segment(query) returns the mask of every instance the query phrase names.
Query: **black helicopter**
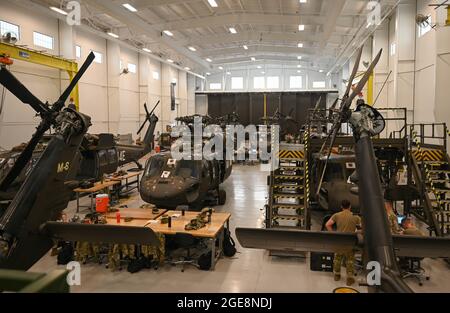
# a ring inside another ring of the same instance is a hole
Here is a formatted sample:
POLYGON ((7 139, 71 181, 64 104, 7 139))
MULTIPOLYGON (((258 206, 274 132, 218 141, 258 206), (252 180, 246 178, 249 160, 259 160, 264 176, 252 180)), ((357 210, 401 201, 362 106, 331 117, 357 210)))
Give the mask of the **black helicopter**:
MULTIPOLYGON (((148 121, 149 125, 145 133, 143 141, 135 145, 125 145, 117 143, 113 135, 104 133, 96 135, 88 134, 84 136, 77 156, 80 160, 80 165, 77 173, 76 180, 81 181, 98 181, 106 174, 110 174, 116 172, 118 168, 126 164, 134 162, 140 171, 142 168, 138 160, 153 150, 154 133, 158 118, 154 112, 160 102, 158 102, 150 113, 145 103, 144 106, 146 113, 146 118, 137 133, 139 135, 148 121)), ((0 200, 11 200, 19 189, 24 180, 43 152, 53 135, 47 134, 43 136, 34 150, 31 158, 28 163, 15 180, 6 188, 6 183, 2 183, 2 181, 13 166, 25 148, 26 144, 19 145, 11 150, 0 153, 0 200)))
MULTIPOLYGON (((232 169, 232 161, 227 161, 225 156, 220 160, 217 158, 205 158, 202 156, 196 158, 191 155, 191 159, 176 160, 172 157, 171 152, 165 152, 153 156, 147 161, 140 185, 140 194, 143 200, 147 202, 163 208, 175 208, 180 205, 188 205, 195 210, 201 209, 205 203, 210 201, 215 204, 224 205, 226 201, 226 192, 219 186, 230 176, 232 169)), ((216 119, 206 116, 195 115, 176 119, 192 129, 195 118, 201 117, 205 124, 203 125, 216 125, 221 128, 227 123, 223 118, 216 119)), ((203 148, 211 139, 202 137, 200 140, 203 148)), ((235 115, 229 117, 231 122, 235 121, 235 115)), ((195 144, 194 136, 192 136, 192 143, 195 144)), ((192 145, 192 154, 194 154, 194 145, 192 145)), ((225 140, 221 138, 218 140, 225 140)))
POLYGON ((5 68, 0 68, 0 83, 24 103, 29 104, 39 115, 42 120, 31 139, 23 149, 1 183, 7 186, 13 182, 27 166, 36 147, 51 126, 54 130, 53 135, 49 139, 35 165, 31 167, 19 189, 11 201, 8 201, 4 209, 0 208, 0 268, 23 270, 27 270, 51 249, 55 240, 80 241, 87 241, 98 240, 104 243, 157 245, 159 242, 154 232, 148 228, 139 228, 126 226, 68 223, 57 222, 70 199, 80 164, 79 149, 90 125, 90 117, 69 108, 64 108, 64 104, 73 89, 95 58, 95 54, 91 52, 87 59, 61 96, 53 105, 41 102, 5 68))
MULTIPOLYGON (((331 151, 342 123, 351 123, 355 144, 357 179, 353 177, 359 186, 357 190, 363 219, 363 234, 351 233, 319 232, 292 230, 262 229, 236 228, 236 235, 242 246, 246 248, 326 252, 330 252, 345 248, 353 249, 358 248, 364 250, 364 269, 368 263, 374 261, 380 265, 381 284, 369 286, 369 292, 389 292, 410 293, 412 291, 403 280, 398 269, 397 256, 447 258, 450 254, 450 238, 440 238, 404 236, 392 236, 386 213, 380 178, 372 142, 372 138, 380 133, 380 126, 373 122, 380 119, 381 114, 373 108, 360 102, 355 112, 350 109, 352 102, 364 87, 381 56, 381 50, 369 67, 351 95, 350 90, 358 69, 363 49, 362 46, 358 53, 353 71, 345 94, 342 100, 340 112, 334 115, 334 121, 331 133, 331 142, 327 158, 331 156, 331 151)), ((325 168, 321 174, 322 182, 325 175, 325 168)))

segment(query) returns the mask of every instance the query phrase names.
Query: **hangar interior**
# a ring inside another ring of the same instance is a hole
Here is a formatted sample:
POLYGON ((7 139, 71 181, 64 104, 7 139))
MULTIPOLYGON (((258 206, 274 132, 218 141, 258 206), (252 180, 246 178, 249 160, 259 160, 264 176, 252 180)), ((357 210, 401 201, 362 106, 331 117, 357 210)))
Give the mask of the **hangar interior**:
POLYGON ((331 292, 348 284, 356 292, 380 291, 450 292, 450 147, 447 142, 450 136, 450 1, 423 0, 95 0, 1 0, 0 11, 0 291, 6 287, 1 275, 10 269, 48 274, 58 271, 60 280, 69 261, 81 263, 81 283, 70 287, 71 292, 223 292, 227 293, 300 292, 331 292), (264 139, 281 164, 276 168, 261 158, 261 148, 250 146, 252 135, 244 134, 244 146, 232 146, 232 160, 176 160, 172 150, 177 147, 172 130, 181 125, 193 130, 192 143, 199 138, 203 148, 211 138, 230 139, 218 135, 228 126, 255 127, 257 143, 264 139), (376 245, 389 246, 396 287, 367 287, 365 266, 376 245), (361 216, 364 239, 357 247, 355 229, 348 236, 326 231, 330 220, 339 225, 331 216, 340 211, 345 199, 349 201, 355 215, 361 216), (355 245, 355 265, 347 259, 346 268, 355 267, 354 281, 332 278, 340 243, 355 245), (201 126, 217 126, 209 137, 195 130, 195 118, 202 116, 201 126), (404 234, 407 227, 416 229, 426 240, 404 234), (226 256, 232 234, 237 252, 226 256), (395 226, 387 217, 396 215, 395 226))

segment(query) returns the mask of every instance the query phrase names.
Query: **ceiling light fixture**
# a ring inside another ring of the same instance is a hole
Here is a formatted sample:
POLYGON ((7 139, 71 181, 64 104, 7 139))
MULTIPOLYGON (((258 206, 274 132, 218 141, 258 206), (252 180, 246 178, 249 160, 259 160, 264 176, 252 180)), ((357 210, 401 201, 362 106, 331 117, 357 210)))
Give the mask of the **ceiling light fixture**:
POLYGON ((52 6, 49 8, 54 11, 63 15, 67 15, 68 13, 65 11, 59 8, 52 6))
POLYGON ((188 48, 188 49, 194 52, 198 50, 194 47, 192 46, 191 46, 189 47, 188 48))
POLYGON ((256 58, 255 57, 251 57, 251 61, 256 61, 256 58))
POLYGON ((107 34, 112 37, 117 39, 118 37, 119 39, 119 35, 116 34, 111 32, 108 32, 107 34))
POLYGON ((258 69, 261 69, 263 67, 261 66, 257 66, 258 69))
POLYGON ((168 36, 172 37, 173 35, 173 33, 172 32, 168 30, 164 30, 163 33, 164 33, 168 36))
POLYGON ((211 7, 218 7, 218 5, 216 1, 214 0, 208 0, 208 4, 209 3, 211 7))
POLYGON ((173 63, 175 62, 171 59, 167 59, 167 62, 172 63, 173 63))
POLYGON ((304 46, 304 44, 302 43, 298 43, 298 48, 303 48, 304 46))
POLYGON ((297 56, 297 59, 300 60, 302 59, 302 56, 297 56))
POLYGON ((300 24, 298 27, 299 32, 300 31, 304 31, 305 29, 305 25, 304 24, 300 24))
POLYGON ((223 67, 221 66, 218 67, 219 70, 223 70, 223 67))
POLYGON ((211 73, 207 72, 206 74, 207 76, 211 75, 211 73))
POLYGON ((231 75, 231 72, 228 72, 225 74, 230 75, 231 75))
POLYGON ((301 68, 303 66, 299 64, 298 66, 297 64, 297 68, 301 68))
POLYGON ((147 48, 143 48, 143 51, 150 53, 153 52, 151 50, 147 48))
POLYGON ((307 3, 307 0, 299 0, 299 3, 307 3))
POLYGON ((234 27, 230 27, 229 29, 230 33, 235 34, 237 33, 237 31, 234 27))
POLYGON ((245 45, 242 47, 246 50, 248 50, 248 46, 246 45, 245 45))
POLYGON ((188 71, 192 70, 188 67, 183 68, 187 71, 188 71))
POLYGON ((212 62, 213 61, 209 58, 206 58, 207 63, 208 62, 212 62))
POLYGON ((133 12, 137 12, 137 9, 130 4, 128 3, 126 3, 124 4, 121 5, 130 11, 133 12))

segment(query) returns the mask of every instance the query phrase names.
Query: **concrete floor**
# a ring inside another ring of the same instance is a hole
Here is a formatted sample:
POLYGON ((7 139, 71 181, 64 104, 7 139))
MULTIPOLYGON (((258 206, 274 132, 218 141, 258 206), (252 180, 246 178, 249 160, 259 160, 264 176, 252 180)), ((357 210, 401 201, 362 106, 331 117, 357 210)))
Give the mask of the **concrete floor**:
MULTIPOLYGON (((167 265, 157 271, 151 270, 144 270, 135 274, 130 274, 125 270, 118 272, 112 272, 101 265, 89 264, 82 266, 81 281, 81 286, 71 288, 73 292, 190 292, 194 293, 217 292, 249 293, 260 292, 278 293, 287 292, 317 292, 326 293, 331 292, 337 287, 343 286, 343 282, 339 283, 334 282, 332 274, 328 273, 313 272, 309 270, 309 259, 291 258, 279 258, 269 256, 267 251, 246 249, 241 248, 236 240, 238 253, 233 259, 224 258, 219 261, 214 272, 204 272, 189 266, 183 274, 180 269, 167 265)), ((266 179, 267 173, 259 171, 259 165, 254 166, 234 166, 232 175, 225 183, 223 187, 227 192, 227 204, 216 208, 217 212, 224 211, 232 213, 231 226, 233 233, 235 227, 262 227, 263 215, 262 208, 266 202, 267 192, 266 179)), ((432 278, 421 287, 414 281, 407 282, 416 292, 450 292, 450 268, 444 261, 427 259, 423 262, 423 266, 432 278)), ((30 271, 37 272, 45 272, 64 267, 56 265, 56 258, 47 255, 34 265, 30 271)), ((129 201, 129 207, 143 203, 136 193, 129 201)), ((69 213, 74 211, 73 201, 68 208, 69 213)), ((368 291, 363 287, 355 287, 362 292, 368 291)))

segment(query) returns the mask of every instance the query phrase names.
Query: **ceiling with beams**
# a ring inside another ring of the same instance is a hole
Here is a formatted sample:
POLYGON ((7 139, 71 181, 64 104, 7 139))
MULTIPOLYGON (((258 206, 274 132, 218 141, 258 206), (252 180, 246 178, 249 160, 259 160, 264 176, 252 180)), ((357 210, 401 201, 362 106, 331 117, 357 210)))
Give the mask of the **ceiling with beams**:
MULTIPOLYGON (((119 39, 140 49, 147 48, 161 58, 174 60, 176 64, 200 73, 253 66, 257 64, 273 64, 283 67, 296 66, 300 63, 306 67, 329 70, 336 64, 337 60, 351 53, 352 41, 361 40, 375 30, 376 26, 367 27, 368 0, 82 0, 82 20, 84 24, 99 31, 119 34, 119 39), (138 11, 133 12, 122 5, 126 2, 138 11)), ((387 15, 399 1, 393 0, 380 0, 381 16, 387 15)), ((44 6, 55 6, 64 8, 66 1, 56 0, 30 0, 44 6)))

